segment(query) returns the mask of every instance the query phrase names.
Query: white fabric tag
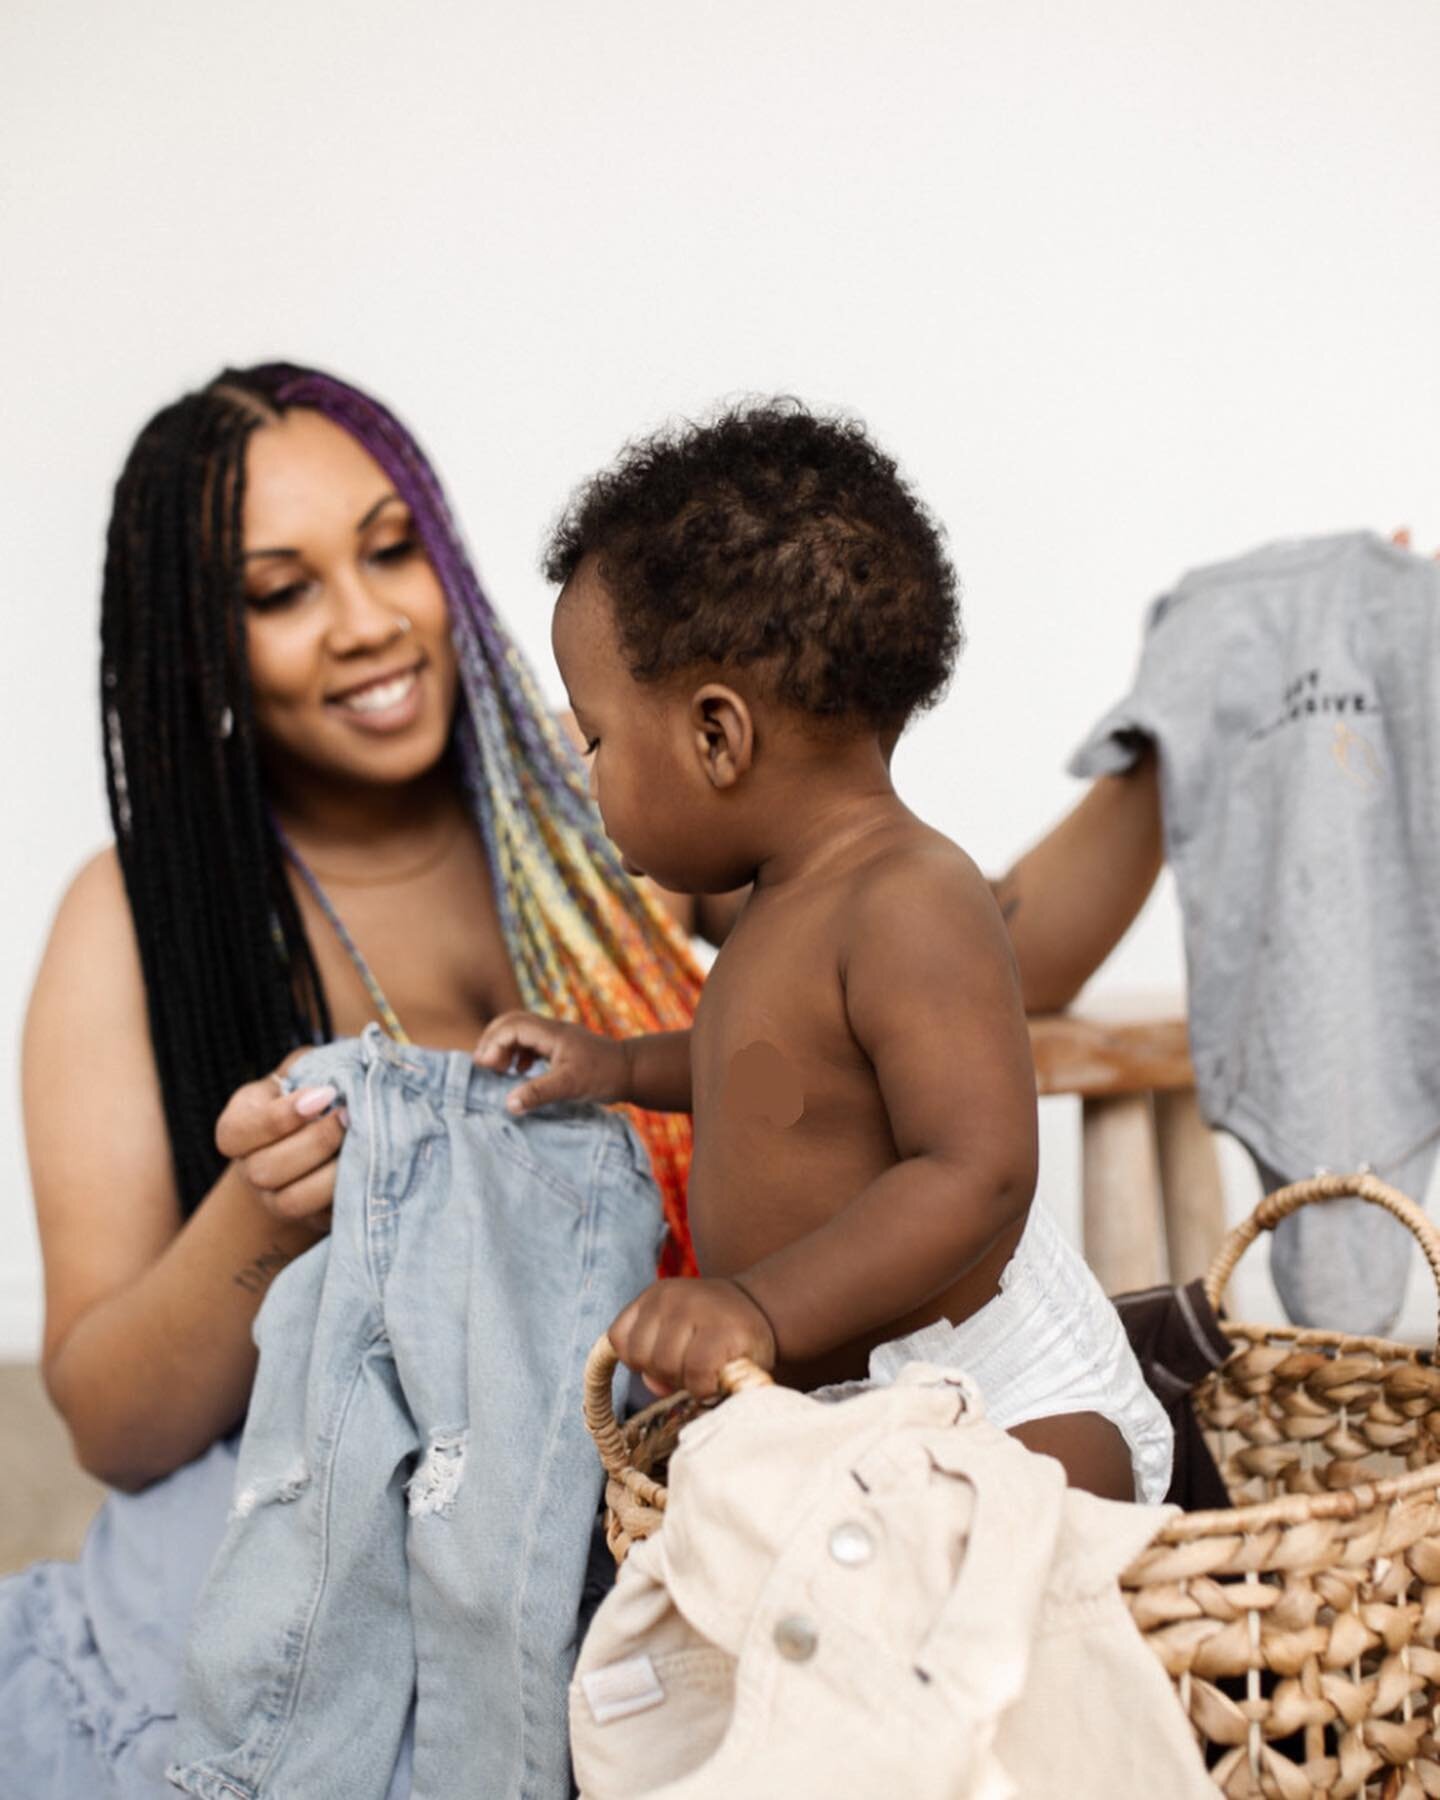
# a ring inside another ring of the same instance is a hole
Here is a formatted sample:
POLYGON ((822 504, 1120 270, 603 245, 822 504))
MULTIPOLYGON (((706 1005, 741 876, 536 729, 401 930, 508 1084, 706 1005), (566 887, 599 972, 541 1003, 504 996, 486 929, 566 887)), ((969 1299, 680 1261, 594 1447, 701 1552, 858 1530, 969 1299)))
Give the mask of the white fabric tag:
POLYGON ((581 1685, 594 1720, 600 1726, 662 1704, 666 1696, 649 1655, 640 1654, 582 1674, 581 1685))

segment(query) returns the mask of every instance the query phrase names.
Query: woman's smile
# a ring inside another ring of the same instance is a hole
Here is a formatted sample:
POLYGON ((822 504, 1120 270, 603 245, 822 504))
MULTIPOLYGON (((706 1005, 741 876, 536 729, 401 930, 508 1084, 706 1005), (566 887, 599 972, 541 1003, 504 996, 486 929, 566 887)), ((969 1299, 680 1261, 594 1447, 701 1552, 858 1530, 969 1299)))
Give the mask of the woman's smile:
POLYGON ((325 704, 356 729, 370 733, 389 734, 407 730, 420 716, 422 704, 422 680, 426 663, 421 657, 398 671, 386 672, 327 696, 325 704))

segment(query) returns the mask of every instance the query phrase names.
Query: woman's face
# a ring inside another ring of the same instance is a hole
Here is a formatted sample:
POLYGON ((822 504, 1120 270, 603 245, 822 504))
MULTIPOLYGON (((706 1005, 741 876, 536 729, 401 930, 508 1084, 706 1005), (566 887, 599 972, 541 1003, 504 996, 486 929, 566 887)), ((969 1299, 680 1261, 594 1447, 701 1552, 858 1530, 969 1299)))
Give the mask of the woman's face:
POLYGON ((249 441, 243 521, 248 656, 255 721, 276 776, 300 780, 317 776, 350 784, 401 784, 433 768, 445 750, 454 709, 457 674, 443 589, 418 539, 411 513, 377 463, 351 436, 317 412, 297 409, 256 430, 249 441))

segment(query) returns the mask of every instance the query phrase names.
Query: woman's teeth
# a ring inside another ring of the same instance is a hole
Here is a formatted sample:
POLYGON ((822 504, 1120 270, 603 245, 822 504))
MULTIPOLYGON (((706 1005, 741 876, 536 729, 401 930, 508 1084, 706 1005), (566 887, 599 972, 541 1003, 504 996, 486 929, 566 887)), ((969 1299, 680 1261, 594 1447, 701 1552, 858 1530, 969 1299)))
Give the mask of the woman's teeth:
POLYGON ((383 711, 398 705, 408 697, 415 685, 417 676, 413 669, 400 676, 365 688, 344 696, 338 703, 346 709, 363 713, 374 713, 383 711))

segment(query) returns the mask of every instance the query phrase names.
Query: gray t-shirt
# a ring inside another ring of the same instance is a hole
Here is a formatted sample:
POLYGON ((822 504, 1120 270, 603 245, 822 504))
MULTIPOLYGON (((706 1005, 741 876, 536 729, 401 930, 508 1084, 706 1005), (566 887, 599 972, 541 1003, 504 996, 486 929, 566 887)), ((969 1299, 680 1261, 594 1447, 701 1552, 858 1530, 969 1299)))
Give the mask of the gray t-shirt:
POLYGON ((1245 1142, 1272 1178, 1298 1179, 1320 1168, 1400 1173, 1421 1198, 1440 1125, 1440 860, 1436 831, 1440 789, 1440 567, 1366 532, 1272 544, 1236 560, 1194 571, 1152 606, 1133 691, 1094 728, 1069 765, 1085 777, 1127 768, 1146 739, 1158 745, 1166 853, 1176 876, 1184 923, 1192 1054, 1204 1114, 1245 1142))

